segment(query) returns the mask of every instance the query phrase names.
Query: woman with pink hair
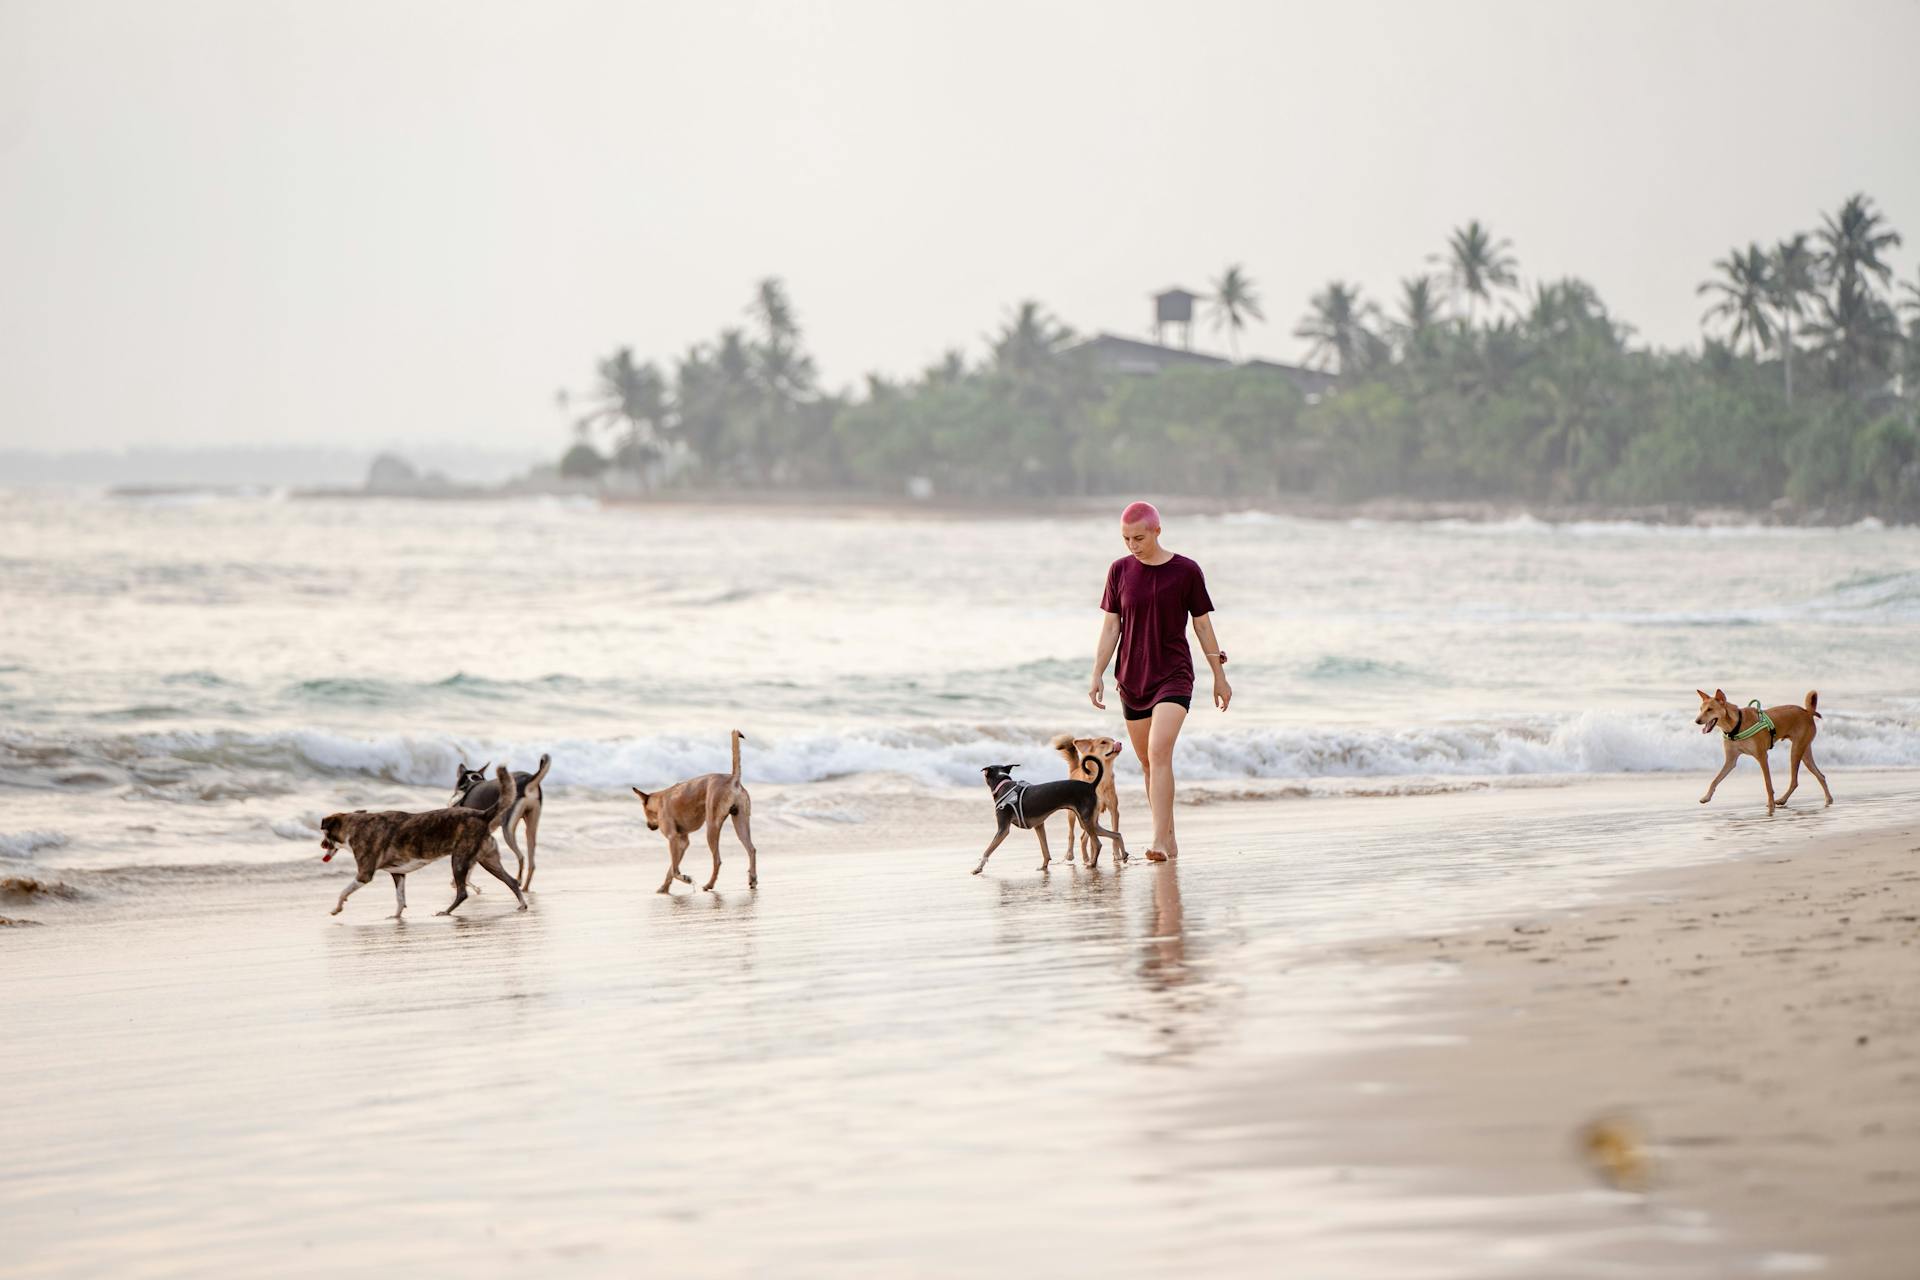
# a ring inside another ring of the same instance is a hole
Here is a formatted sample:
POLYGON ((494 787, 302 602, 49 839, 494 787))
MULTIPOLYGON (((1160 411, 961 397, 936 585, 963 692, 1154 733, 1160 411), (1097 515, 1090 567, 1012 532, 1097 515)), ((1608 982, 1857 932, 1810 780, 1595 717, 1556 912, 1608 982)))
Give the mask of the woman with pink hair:
POLYGON ((1128 552, 1110 567, 1101 604, 1105 617, 1097 648, 1089 695, 1094 707, 1105 710, 1103 679, 1109 662, 1118 654, 1114 675, 1130 741, 1143 769, 1154 831, 1145 857, 1157 862, 1176 858, 1178 849, 1173 827, 1173 749, 1191 705, 1195 674, 1185 633, 1189 617, 1213 673, 1213 702, 1224 713, 1233 695, 1224 673, 1225 654, 1220 651, 1210 617, 1213 608, 1199 564, 1160 546, 1161 516, 1152 503, 1132 502, 1121 514, 1121 530, 1128 552))

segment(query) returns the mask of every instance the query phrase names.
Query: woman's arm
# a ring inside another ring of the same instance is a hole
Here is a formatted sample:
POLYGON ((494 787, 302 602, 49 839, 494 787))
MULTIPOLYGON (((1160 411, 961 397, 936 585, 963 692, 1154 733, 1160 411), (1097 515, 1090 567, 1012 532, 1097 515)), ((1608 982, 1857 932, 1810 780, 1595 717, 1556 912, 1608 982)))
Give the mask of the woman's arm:
POLYGON ((1093 707, 1105 710, 1104 701, 1103 677, 1117 647, 1120 636, 1120 616, 1115 613, 1106 613, 1097 645, 1093 671, 1089 689, 1089 694, 1093 707))
POLYGON ((1218 708, 1223 711, 1227 710, 1233 692, 1224 673, 1225 657, 1218 644, 1210 613, 1193 617, 1192 624, 1213 674, 1213 697, 1218 708))

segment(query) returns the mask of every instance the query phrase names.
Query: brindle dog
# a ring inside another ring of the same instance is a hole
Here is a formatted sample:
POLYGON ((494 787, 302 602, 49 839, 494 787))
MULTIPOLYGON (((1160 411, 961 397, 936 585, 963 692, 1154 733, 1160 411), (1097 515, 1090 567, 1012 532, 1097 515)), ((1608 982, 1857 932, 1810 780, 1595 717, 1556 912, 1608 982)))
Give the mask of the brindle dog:
MULTIPOLYGON (((339 915, 347 899, 383 869, 393 877, 397 906, 394 918, 400 919, 406 907, 405 876, 445 856, 452 859, 456 897, 441 915, 449 915, 468 897, 467 878, 475 861, 508 886, 524 911, 528 906, 517 881, 504 870, 492 832, 505 821, 512 821, 519 797, 517 784, 504 766, 498 770, 499 798, 489 810, 450 808, 421 813, 356 811, 330 814, 321 822, 323 861, 328 860, 343 846, 351 846, 356 864, 356 877, 342 892, 331 914, 339 915)), ((538 776, 544 775, 550 760, 543 756, 538 776)))

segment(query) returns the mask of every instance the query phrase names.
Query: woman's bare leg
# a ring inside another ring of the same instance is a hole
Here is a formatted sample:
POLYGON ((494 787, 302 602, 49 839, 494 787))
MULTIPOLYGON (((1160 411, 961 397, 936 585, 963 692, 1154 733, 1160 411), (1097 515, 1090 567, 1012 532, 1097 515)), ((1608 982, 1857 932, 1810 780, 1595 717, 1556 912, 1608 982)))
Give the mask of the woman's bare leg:
POLYGON ((1177 856, 1178 851, 1173 826, 1174 777, 1172 765, 1174 747, 1188 711, 1174 702, 1162 702, 1153 708, 1149 724, 1147 758, 1150 765, 1148 797, 1153 819, 1154 833, 1148 855, 1150 861, 1156 849, 1170 858, 1177 856))
POLYGON ((1150 760, 1150 719, 1126 720, 1125 725, 1130 743, 1143 774, 1143 788, 1151 812, 1152 780, 1153 772, 1150 760))

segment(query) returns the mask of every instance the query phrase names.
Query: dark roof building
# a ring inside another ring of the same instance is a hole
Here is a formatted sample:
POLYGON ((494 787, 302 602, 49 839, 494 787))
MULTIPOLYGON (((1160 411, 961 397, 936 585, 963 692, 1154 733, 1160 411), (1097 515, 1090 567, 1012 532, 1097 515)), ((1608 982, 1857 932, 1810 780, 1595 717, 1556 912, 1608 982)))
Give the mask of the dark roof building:
POLYGON ((1084 353, 1103 373, 1134 376, 1152 376, 1174 367, 1195 367, 1238 368, 1269 373, 1288 378, 1310 402, 1316 400, 1337 386, 1337 377, 1325 372, 1256 359, 1236 365, 1221 357, 1106 333, 1102 333, 1066 349, 1072 353, 1084 353))

